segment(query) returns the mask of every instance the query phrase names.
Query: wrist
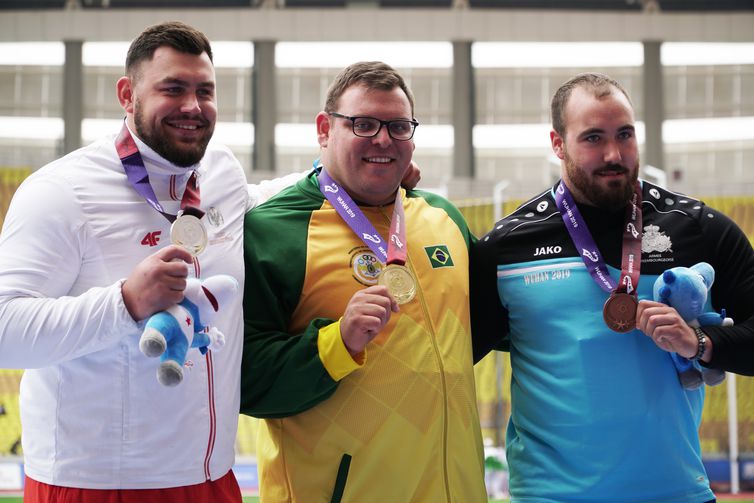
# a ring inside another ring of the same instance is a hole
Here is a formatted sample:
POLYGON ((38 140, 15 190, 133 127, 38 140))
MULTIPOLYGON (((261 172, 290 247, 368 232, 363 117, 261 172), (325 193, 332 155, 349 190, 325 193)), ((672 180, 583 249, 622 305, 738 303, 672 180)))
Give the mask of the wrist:
POLYGON ((697 353, 689 359, 699 361, 709 361, 704 359, 705 353, 707 352, 707 348, 709 339, 704 331, 699 327, 692 327, 696 336, 697 340, 697 353))

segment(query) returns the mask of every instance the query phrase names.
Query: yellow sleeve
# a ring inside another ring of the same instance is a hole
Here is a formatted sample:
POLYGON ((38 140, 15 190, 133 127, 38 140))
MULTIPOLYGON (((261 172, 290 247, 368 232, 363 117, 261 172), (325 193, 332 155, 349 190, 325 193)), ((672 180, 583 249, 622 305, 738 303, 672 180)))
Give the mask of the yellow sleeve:
POLYGON ((341 320, 324 327, 319 330, 317 343, 319 356, 325 368, 333 380, 338 381, 364 365, 366 361, 366 349, 354 357, 351 356, 342 340, 340 329, 341 320))

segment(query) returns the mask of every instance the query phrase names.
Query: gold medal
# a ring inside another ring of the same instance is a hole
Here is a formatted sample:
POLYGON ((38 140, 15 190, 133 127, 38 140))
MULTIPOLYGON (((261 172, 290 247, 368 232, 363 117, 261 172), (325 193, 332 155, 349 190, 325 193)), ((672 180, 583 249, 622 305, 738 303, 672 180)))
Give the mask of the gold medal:
POLYGON ((200 219, 193 215, 187 214, 182 214, 173 222, 170 232, 170 238, 172 243, 180 246, 186 249, 193 255, 198 255, 205 249, 208 239, 206 230, 200 219))
POLYGON ((416 293, 416 282, 411 273, 405 266, 394 264, 388 264, 382 271, 378 279, 378 284, 386 286, 391 294, 398 304, 404 304, 412 300, 416 293))
POLYGON ((628 332, 636 328, 636 314, 638 303, 635 296, 625 293, 612 293, 604 305, 603 310, 603 318, 608 327, 612 330, 621 333, 628 332))

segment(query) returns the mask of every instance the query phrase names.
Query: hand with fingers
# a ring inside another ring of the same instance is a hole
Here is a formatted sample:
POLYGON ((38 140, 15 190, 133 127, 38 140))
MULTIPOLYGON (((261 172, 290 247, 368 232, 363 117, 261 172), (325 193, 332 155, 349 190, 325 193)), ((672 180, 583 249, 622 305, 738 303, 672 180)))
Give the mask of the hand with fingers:
POLYGON ((637 312, 637 327, 654 341, 657 346, 668 352, 675 352, 686 358, 692 358, 696 355, 698 346, 698 339, 693 329, 686 323, 677 310, 663 303, 646 300, 639 301, 637 312))
POLYGON ((421 179, 421 172, 418 165, 412 160, 409 165, 407 169, 401 182, 401 186, 408 190, 414 189, 418 184, 421 179))
POLYGON ((188 274, 188 264, 192 263, 193 257, 188 251, 181 247, 172 244, 156 252, 137 264, 122 286, 122 295, 124 303, 133 320, 140 321, 183 300, 183 293, 186 287, 186 281, 188 274))
POLYGON ((388 322, 392 312, 399 312, 398 303, 390 296, 386 286, 376 285, 359 291, 354 294, 347 305, 340 324, 341 337, 350 354, 354 356, 362 352, 368 343, 375 338, 388 322))

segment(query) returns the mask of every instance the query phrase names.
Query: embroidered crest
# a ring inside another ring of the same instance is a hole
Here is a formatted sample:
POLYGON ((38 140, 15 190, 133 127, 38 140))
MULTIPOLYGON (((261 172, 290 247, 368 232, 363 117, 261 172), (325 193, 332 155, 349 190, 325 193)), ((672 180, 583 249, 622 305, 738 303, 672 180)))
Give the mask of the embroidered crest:
POLYGON ((647 254, 653 252, 663 252, 672 251, 672 243, 669 237, 659 230, 659 226, 653 225, 644 226, 644 232, 642 236, 642 252, 647 254))
POLYGON ((382 264, 377 258, 375 254, 365 247, 358 247, 351 251, 350 264, 354 279, 365 286, 377 285, 377 279, 382 269, 382 264))
POLYGON ((224 219, 221 212, 218 208, 213 206, 208 209, 207 213, 207 217, 210 223, 215 227, 219 227, 224 223, 224 219))

